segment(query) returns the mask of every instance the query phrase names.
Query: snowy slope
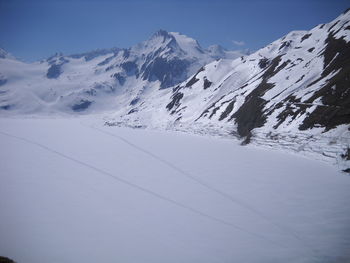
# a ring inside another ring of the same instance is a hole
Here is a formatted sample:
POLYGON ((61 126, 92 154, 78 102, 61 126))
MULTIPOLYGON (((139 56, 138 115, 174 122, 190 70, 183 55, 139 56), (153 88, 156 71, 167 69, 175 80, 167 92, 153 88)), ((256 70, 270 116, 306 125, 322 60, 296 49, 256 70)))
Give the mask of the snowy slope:
POLYGON ((2 172, 0 178, 0 254, 12 258, 18 262, 34 263, 41 262, 97 262, 210 263, 239 262, 260 263, 264 262, 313 263, 346 262, 349 258, 349 197, 350 177, 341 175, 333 166, 291 155, 252 147, 243 147, 231 140, 208 138, 171 132, 142 130, 103 126, 99 116, 95 119, 89 116, 85 118, 14 118, 0 119, 0 164, 2 172))
POLYGON ((170 127, 183 130, 196 130, 208 133, 235 135, 244 139, 244 143, 252 142, 263 145, 288 149, 321 159, 335 162, 345 169, 350 168, 350 110, 350 84, 349 80, 350 70, 350 12, 348 11, 330 23, 317 26, 309 31, 294 31, 252 54, 233 60, 220 59, 201 68, 198 72, 182 83, 173 87, 172 91, 159 98, 155 96, 145 104, 118 111, 115 115, 116 122, 133 123, 138 126, 170 127))
POLYGON ((125 106, 138 100, 141 95, 149 90, 165 89, 181 82, 193 74, 202 66, 218 58, 227 57, 238 57, 242 53, 223 50, 205 50, 193 39, 178 33, 160 30, 149 39, 128 49, 121 49, 117 48, 97 50, 85 53, 66 56, 58 53, 44 61, 37 62, 28 64, 17 60, 13 57, 7 54, 4 50, 0 50, 0 108, 3 114, 19 113, 52 112, 89 112, 110 110, 125 106))

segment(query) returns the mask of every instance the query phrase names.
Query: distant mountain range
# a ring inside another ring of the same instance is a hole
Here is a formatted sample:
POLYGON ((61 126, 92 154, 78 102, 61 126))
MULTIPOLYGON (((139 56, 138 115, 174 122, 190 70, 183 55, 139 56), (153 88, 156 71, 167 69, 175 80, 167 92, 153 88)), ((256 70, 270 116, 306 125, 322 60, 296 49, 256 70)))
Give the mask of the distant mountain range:
POLYGON ((0 72, 2 99, 0 103, 0 109, 9 110, 19 113, 62 111, 66 112, 90 110, 94 111, 113 110, 117 106, 122 106, 126 103, 130 103, 133 97, 139 93, 153 88, 157 89, 165 89, 184 81, 198 70, 202 66, 219 58, 234 59, 243 54, 238 51, 228 51, 217 45, 204 49, 193 39, 178 33, 170 33, 160 29, 151 38, 128 49, 113 48, 97 50, 85 53, 66 56, 58 53, 44 61, 32 63, 25 63, 17 60, 5 51, 0 49, 0 72), (131 100, 121 104, 121 95, 126 101, 128 96, 131 100))
POLYGON ((226 50, 219 46, 214 46, 204 49, 195 40, 178 33, 171 33, 161 30, 154 34, 150 39, 128 49, 105 49, 77 55, 65 56, 58 54, 44 61, 29 64, 19 61, 0 50, 0 106, 2 115, 22 114, 55 113, 59 112, 70 113, 106 113, 106 124, 179 130, 241 138, 243 143, 252 143, 272 147, 283 148, 337 163, 346 171, 350 170, 350 13, 346 11, 330 23, 319 25, 309 31, 294 31, 250 55, 226 50))

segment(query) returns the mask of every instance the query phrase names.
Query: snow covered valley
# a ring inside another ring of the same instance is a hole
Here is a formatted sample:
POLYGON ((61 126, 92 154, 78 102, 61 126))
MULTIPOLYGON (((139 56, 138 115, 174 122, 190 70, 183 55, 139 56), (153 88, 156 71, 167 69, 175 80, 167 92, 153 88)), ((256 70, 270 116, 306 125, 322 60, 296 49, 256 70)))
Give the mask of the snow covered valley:
POLYGON ((278 262, 347 262, 350 258, 350 208, 348 202, 350 195, 350 177, 330 164, 280 151, 260 148, 253 145, 241 146, 238 140, 192 135, 184 133, 104 126, 101 118, 91 115, 77 118, 27 118, 21 117, 0 119, 0 164, 1 168, 0 187, 0 255, 7 256, 20 263, 120 262, 124 263, 149 262, 169 263, 278 262))

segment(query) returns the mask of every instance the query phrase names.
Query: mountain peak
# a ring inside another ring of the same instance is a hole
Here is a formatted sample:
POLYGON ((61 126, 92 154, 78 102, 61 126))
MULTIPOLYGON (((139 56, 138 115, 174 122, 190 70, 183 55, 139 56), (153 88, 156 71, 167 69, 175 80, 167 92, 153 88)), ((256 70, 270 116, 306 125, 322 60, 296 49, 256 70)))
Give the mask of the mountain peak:
POLYGON ((175 42, 175 39, 173 35, 167 31, 162 29, 160 29, 157 31, 147 40, 145 41, 158 42, 162 43, 169 42, 175 42))
POLYGON ((9 53, 5 50, 1 48, 0 49, 0 58, 6 59, 4 58, 9 58, 13 59, 14 57, 9 53))
POLYGON ((216 53, 214 54, 221 53, 222 53, 226 51, 221 45, 215 44, 214 45, 210 45, 207 49, 210 53, 216 53))
POLYGON ((348 8, 342 13, 345 14, 350 13, 350 8, 348 8))
POLYGON ((153 36, 154 37, 160 37, 158 36, 165 37, 171 37, 171 36, 168 31, 161 29, 160 29, 154 33, 153 36))
POLYGON ((181 49, 185 51, 188 55, 193 56, 200 56, 200 54, 204 54, 205 53, 200 45, 197 40, 194 39, 178 32, 171 32, 168 34, 171 34, 174 38, 181 49))
POLYGON ((0 58, 5 58, 7 55, 7 53, 4 49, 0 48, 0 58))

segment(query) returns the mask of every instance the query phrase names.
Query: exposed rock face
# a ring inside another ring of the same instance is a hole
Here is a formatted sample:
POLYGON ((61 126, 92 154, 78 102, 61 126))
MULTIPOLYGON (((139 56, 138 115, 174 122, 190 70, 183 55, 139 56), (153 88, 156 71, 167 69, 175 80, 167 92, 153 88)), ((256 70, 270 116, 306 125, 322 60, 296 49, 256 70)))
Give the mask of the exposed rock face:
POLYGON ((255 128, 263 128, 267 130, 293 130, 297 132, 317 128, 322 128, 324 133, 341 125, 350 125, 350 41, 349 27, 350 13, 348 11, 335 20, 328 24, 319 26, 309 31, 299 31, 293 32, 251 55, 235 60, 227 67, 222 66, 223 62, 214 62, 206 66, 201 74, 197 74, 179 86, 176 92, 182 91, 184 101, 188 93, 193 98, 195 94, 205 99, 200 101, 194 99, 177 107, 186 106, 184 110, 177 114, 182 116, 192 109, 189 104, 195 101, 196 109, 201 102, 204 110, 195 118, 196 122, 206 122, 208 119, 235 123, 239 135, 243 137, 250 136, 255 128), (211 79, 217 78, 220 74, 225 77, 210 82, 217 88, 211 89, 204 95, 200 87, 211 79), (235 105, 232 101, 240 101, 235 105), (228 72, 229 74, 221 74, 221 72, 228 72))
POLYGON ((6 257, 0 256, 0 263, 14 263, 16 262, 11 259, 6 257))
MULTIPOLYGON (((213 62, 207 65, 194 75, 173 89, 166 105, 167 110, 171 117, 167 119, 175 128, 186 129, 204 129, 210 127, 210 132, 217 127, 215 132, 220 133, 220 128, 242 137, 245 144, 251 141, 255 143, 277 147, 286 147, 296 151, 301 151, 311 155, 320 154, 322 159, 337 159, 345 168, 350 166, 347 156, 350 141, 350 12, 348 11, 330 23, 318 26, 309 31, 295 31, 248 56, 244 56, 233 61, 222 60, 213 62)), ((133 116, 139 120, 143 118, 140 111, 138 116, 133 116)))

